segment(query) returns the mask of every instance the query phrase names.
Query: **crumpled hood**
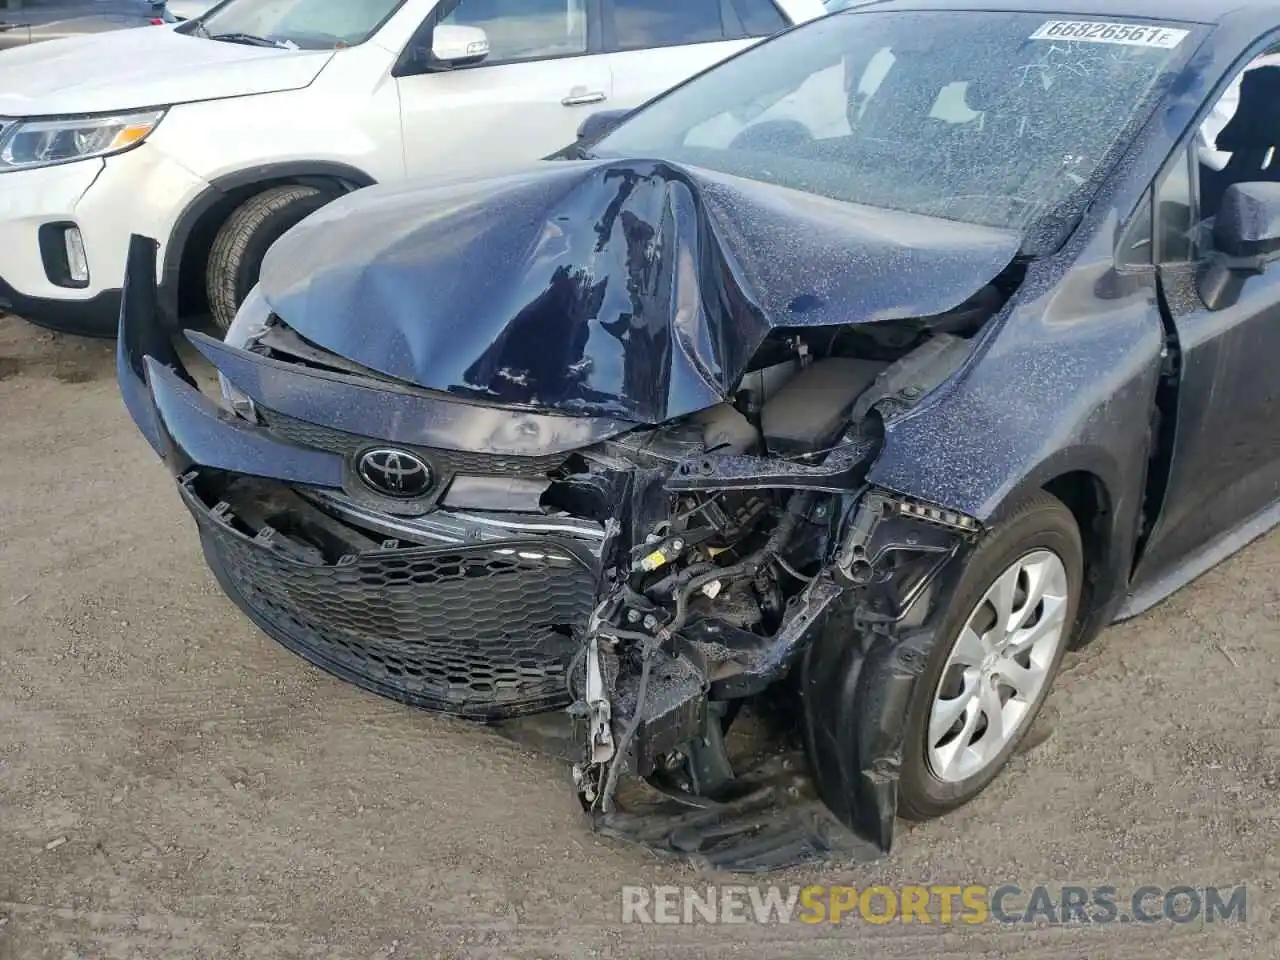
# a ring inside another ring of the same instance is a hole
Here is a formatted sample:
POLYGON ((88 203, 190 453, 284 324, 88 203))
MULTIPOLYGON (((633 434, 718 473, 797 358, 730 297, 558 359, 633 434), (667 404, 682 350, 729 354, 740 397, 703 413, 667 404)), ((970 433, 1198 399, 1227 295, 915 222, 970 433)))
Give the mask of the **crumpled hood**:
POLYGON ((652 161, 548 161, 516 175, 443 184, 372 188, 328 206, 274 245, 262 269, 261 292, 276 314, 309 341, 376 371, 424 387, 482 401, 560 412, 613 416, 651 424, 705 408, 730 396, 765 338, 776 328, 840 325, 935 315, 960 305, 1002 271, 1016 255, 1022 238, 1016 233, 845 203, 691 167, 652 161))
POLYGON ((143 27, 42 42, 10 49, 0 54, 0 117, 18 117, 107 112, 291 90, 309 86, 332 56, 334 51, 298 51, 254 47, 187 36, 166 27, 143 27))

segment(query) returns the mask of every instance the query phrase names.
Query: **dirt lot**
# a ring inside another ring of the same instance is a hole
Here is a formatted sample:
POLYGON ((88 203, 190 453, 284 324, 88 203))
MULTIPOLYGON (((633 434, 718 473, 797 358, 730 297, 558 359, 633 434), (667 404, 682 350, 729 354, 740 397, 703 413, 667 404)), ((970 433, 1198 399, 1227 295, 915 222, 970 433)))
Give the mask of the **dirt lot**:
POLYGON ((164 470, 136 434, 115 394, 111 345, 51 336, 10 318, 0 320, 0 840, 0 959, 48 958, 723 957, 955 957, 981 954, 1043 958, 1274 956, 1280 915, 1280 535, 1273 534, 1141 620, 1113 630, 1069 662, 1050 703, 1046 741, 1026 754, 974 805, 942 821, 903 832, 893 858, 871 866, 794 870, 781 883, 1111 884, 1249 884, 1248 925, 943 928, 916 925, 647 927, 619 924, 621 885, 707 882, 707 878, 589 835, 560 765, 479 730, 400 708, 323 676, 261 635, 220 595, 200 558, 193 531, 164 470))

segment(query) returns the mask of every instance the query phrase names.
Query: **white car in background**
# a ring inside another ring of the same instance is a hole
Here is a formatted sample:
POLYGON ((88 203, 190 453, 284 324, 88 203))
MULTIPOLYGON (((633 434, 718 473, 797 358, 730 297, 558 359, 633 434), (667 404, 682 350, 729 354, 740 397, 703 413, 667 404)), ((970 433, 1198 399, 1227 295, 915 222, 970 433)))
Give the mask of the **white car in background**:
POLYGON ((362 186, 412 177, 480 173, 549 154, 573 141, 579 125, 593 110, 631 108, 763 37, 824 13, 821 0, 225 0, 203 15, 178 25, 54 41, 0 53, 0 309, 56 329, 100 335, 114 334, 129 237, 133 232, 160 239, 161 310, 172 322, 207 313, 224 329, 256 281, 265 250, 285 231, 330 200, 362 186))
POLYGON ((165 0, 6 0, 0 0, 0 50, 63 38, 133 28, 162 25, 202 14, 214 5, 214 0, 176 0, 166 8, 165 0))

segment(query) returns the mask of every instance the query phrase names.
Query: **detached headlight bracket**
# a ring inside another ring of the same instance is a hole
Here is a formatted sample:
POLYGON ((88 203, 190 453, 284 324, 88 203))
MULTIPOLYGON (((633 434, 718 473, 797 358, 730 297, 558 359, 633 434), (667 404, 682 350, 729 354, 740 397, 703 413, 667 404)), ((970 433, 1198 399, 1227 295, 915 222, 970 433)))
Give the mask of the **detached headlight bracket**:
POLYGON ((862 499, 843 538, 834 563, 835 576, 848 587, 860 588, 864 601, 859 608, 859 619, 863 626, 886 625, 901 623, 947 564, 981 536, 982 527, 973 517, 878 490, 870 490, 862 499))

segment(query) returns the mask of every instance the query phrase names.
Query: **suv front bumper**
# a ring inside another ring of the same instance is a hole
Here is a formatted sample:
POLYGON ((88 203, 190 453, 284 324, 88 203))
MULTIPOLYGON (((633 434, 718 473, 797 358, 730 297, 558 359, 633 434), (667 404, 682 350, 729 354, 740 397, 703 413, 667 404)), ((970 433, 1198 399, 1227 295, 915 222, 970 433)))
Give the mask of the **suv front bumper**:
POLYGON ((87 160, 34 169, 0 173, 0 309, 42 326, 80 335, 110 337, 116 334, 120 301, 120 278, 124 275, 130 236, 134 231, 168 239, 180 214, 209 184, 145 143, 139 147, 109 158, 87 160), (81 234, 89 270, 88 282, 73 286, 58 281, 41 246, 41 229, 53 225, 74 226, 81 234))

